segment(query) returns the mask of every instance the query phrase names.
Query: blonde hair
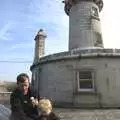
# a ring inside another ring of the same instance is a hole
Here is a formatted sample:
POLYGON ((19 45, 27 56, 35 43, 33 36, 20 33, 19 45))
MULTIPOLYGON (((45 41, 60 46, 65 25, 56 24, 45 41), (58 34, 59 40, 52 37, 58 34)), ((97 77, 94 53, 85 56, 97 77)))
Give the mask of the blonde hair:
POLYGON ((48 99, 41 99, 40 101, 39 99, 38 106, 41 110, 42 111, 46 112, 48 115, 52 110, 52 105, 50 100, 48 99))

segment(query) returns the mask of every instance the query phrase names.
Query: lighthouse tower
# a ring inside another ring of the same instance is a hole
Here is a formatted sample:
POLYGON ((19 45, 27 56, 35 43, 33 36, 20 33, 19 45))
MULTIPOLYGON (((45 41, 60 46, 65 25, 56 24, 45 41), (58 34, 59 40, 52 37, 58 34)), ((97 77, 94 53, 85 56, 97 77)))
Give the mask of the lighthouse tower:
POLYGON ((38 61, 40 57, 43 57, 44 56, 45 42, 46 35, 42 29, 40 29, 35 37, 34 41, 35 39, 35 50, 34 63, 38 61))
POLYGON ((99 14, 103 7, 103 1, 101 0, 66 0, 64 1, 65 5, 65 11, 68 16, 69 14, 69 50, 76 49, 96 48, 103 48, 103 43, 101 29, 99 14))
POLYGON ((71 108, 71 107, 84 108, 120 108, 120 96, 118 91, 120 91, 120 49, 112 49, 104 48, 103 44, 99 14, 103 7, 103 0, 65 0, 65 11, 69 18, 69 50, 63 52, 52 54, 42 57, 44 54, 44 41, 46 36, 42 29, 39 31, 35 38, 36 45, 35 46, 35 63, 31 66, 32 76, 32 85, 34 92, 38 95, 36 96, 45 97, 54 101, 56 106, 62 107, 66 107, 71 108))

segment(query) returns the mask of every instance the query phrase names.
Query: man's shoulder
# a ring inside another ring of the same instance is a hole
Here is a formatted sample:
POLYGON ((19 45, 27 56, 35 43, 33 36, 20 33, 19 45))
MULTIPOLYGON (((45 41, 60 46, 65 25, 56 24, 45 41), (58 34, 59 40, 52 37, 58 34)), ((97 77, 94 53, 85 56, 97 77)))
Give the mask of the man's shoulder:
MULTIPOLYGON (((18 90, 14 90, 11 95, 10 98, 10 104, 11 104, 13 108, 12 109, 14 109, 13 105, 14 106, 19 106, 19 104, 21 100, 21 98, 17 91, 18 90)), ((13 111, 14 111, 15 110, 13 110, 13 111)))
POLYGON ((20 95, 20 91, 16 88, 16 90, 15 88, 11 94, 11 96, 19 96, 20 95))

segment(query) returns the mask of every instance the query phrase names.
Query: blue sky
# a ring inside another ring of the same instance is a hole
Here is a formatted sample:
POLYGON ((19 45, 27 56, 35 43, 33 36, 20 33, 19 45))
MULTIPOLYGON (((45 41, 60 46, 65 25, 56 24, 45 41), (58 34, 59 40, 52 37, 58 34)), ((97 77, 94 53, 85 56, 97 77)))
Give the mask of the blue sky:
MULTIPOLYGON (((25 72, 31 75, 31 73, 29 69, 32 64, 34 56, 34 38, 39 29, 42 28, 44 29, 47 35, 47 37, 45 43, 45 55, 46 55, 63 51, 66 51, 68 48, 68 43, 69 23, 69 19, 67 15, 65 14, 64 9, 64 5, 61 0, 0 0, 0 61, 5 61, 3 60, 12 61, 31 61, 28 63, 10 63, 0 62, 0 80, 2 80, 15 81, 17 74, 22 73, 20 72, 25 72)), ((120 16, 118 12, 120 8, 119 7, 120 0, 114 0, 114 2, 109 0, 104 0, 104 4, 105 4, 102 12, 101 13, 101 22, 105 47, 110 48, 120 48, 119 36, 120 32, 119 30, 120 26, 120 16)))
POLYGON ((65 14, 63 10, 64 6, 60 0, 0 0, 0 52, 0 61, 4 60, 13 61, 32 61, 29 63, 6 63, 0 62, 0 80, 4 80, 15 81, 16 77, 16 75, 22 72, 27 72, 30 76, 31 74, 32 73, 28 70, 33 61, 34 53, 34 38, 39 29, 42 28, 44 29, 47 35, 47 37, 45 45, 45 54, 47 55, 53 53, 62 51, 67 50, 68 30, 68 18, 65 14))

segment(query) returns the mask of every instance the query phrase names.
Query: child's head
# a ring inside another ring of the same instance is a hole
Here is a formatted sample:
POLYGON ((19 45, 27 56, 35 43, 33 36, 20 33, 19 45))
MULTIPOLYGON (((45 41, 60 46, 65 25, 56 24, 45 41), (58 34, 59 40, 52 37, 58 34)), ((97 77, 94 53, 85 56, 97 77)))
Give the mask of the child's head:
POLYGON ((38 106, 41 111, 41 113, 43 113, 44 115, 44 113, 49 115, 50 112, 51 114, 52 109, 52 105, 49 99, 43 99, 39 100, 38 106))

